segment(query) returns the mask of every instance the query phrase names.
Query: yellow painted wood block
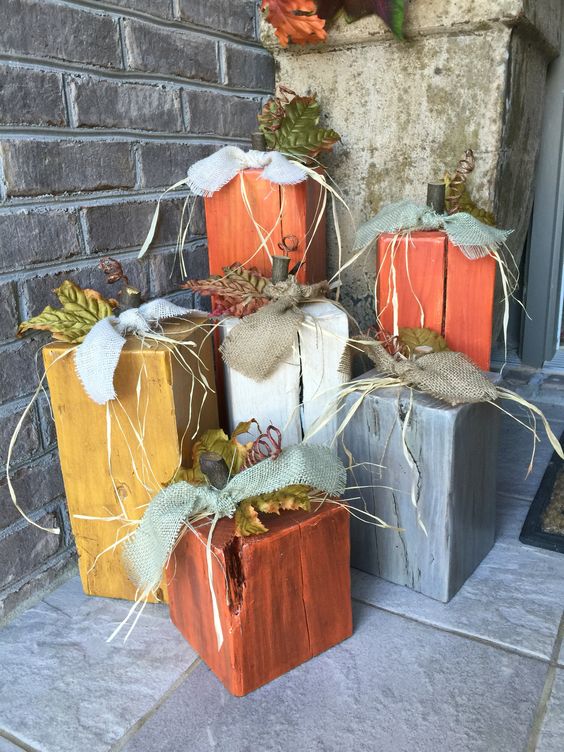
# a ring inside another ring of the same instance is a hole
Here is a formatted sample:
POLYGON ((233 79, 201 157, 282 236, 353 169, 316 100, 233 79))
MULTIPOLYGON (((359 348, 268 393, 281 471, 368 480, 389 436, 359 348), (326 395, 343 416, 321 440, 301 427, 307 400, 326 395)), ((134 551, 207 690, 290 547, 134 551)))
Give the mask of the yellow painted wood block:
MULTIPOLYGON (((98 405, 87 396, 76 373, 73 353, 59 357, 71 347, 63 343, 52 343, 44 348, 44 356, 58 441, 60 459, 71 523, 79 555, 79 568, 84 590, 87 594, 134 600, 136 587, 130 582, 121 560, 120 546, 111 548, 134 528, 121 518, 140 519, 150 500, 173 476, 180 463, 190 467, 192 447, 197 434, 219 425, 213 365, 212 340, 202 318, 192 318, 188 321, 164 324, 165 333, 175 339, 197 342, 196 352, 204 365, 200 366, 211 389, 207 391, 198 379, 198 362, 191 347, 177 347, 131 337, 123 349, 114 380, 117 398, 106 406, 98 405), (182 358, 193 368, 196 378, 181 365, 182 358), (106 518, 100 521, 82 517, 106 518)), ((158 598, 166 600, 165 588, 158 598)))

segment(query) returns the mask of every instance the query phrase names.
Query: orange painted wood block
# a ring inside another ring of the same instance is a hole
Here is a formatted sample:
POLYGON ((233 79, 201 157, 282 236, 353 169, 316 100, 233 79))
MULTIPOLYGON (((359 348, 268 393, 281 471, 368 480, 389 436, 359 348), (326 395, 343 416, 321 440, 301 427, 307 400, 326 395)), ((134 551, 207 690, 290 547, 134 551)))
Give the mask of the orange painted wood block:
POLYGON ((482 370, 490 370, 494 288, 497 262, 491 257, 469 261, 456 246, 450 243, 444 232, 413 232, 408 240, 401 238, 397 240, 393 234, 384 234, 379 237, 377 255, 378 260, 377 309, 382 328, 388 332, 394 332, 394 290, 397 298, 397 326, 415 328, 423 326, 441 333, 445 338, 450 349, 466 353, 482 370))
POLYGON ((445 323, 445 336, 450 349, 466 353, 482 370, 489 370, 490 366, 495 278, 497 264, 493 257, 470 260, 449 242, 447 256, 447 276, 445 323))
POLYGON ((237 696, 245 695, 349 637, 352 633, 350 578, 349 512, 342 507, 326 503, 310 513, 285 511, 280 515, 262 515, 269 533, 245 538, 234 537, 234 522, 226 519, 220 521, 213 535, 213 580, 225 641, 218 651, 209 587, 205 545, 210 525, 199 528, 197 534, 186 532, 179 541, 169 563, 167 577, 171 616, 175 625, 230 692, 237 696))
POLYGON ((381 235, 378 242, 378 312, 383 328, 390 333, 394 331, 394 314, 393 297, 395 288, 397 296, 398 326, 416 328, 424 326, 438 331, 442 331, 445 282, 444 278, 445 256, 445 234, 437 232, 413 232, 409 241, 403 238, 398 241, 393 234, 381 235), (420 323, 424 314, 424 324, 420 323))
POLYGON ((320 197, 321 189, 318 183, 309 179, 300 184, 281 186, 262 179, 262 170, 250 169, 240 173, 217 193, 205 199, 205 210, 210 270, 210 274, 221 274, 224 267, 236 262, 257 267, 263 274, 270 275, 271 267, 270 255, 281 254, 277 244, 287 235, 294 235, 299 241, 297 252, 291 254, 291 266, 303 261, 298 277, 301 282, 321 281, 326 275, 326 224, 324 212, 316 229, 316 220, 321 210, 320 197), (255 223, 260 226, 268 251, 263 246, 255 223), (252 213, 252 218, 242 196, 246 194, 252 213))
MULTIPOLYGON (((52 343, 43 350, 57 435, 59 452, 71 524, 78 551, 80 576, 86 594, 134 600, 136 589, 127 576, 119 549, 109 549, 130 530, 119 518, 124 512, 131 520, 140 519, 153 495, 172 478, 181 460, 186 465, 191 465, 192 436, 197 427, 199 405, 203 403, 198 432, 218 426, 216 395, 209 391, 204 401, 204 388, 181 365, 168 346, 145 340, 144 347, 138 338, 129 338, 122 352, 114 380, 118 399, 105 406, 96 404, 86 394, 76 374, 73 355, 59 356, 70 348, 65 343, 52 343), (190 394, 194 386, 193 409, 190 414, 190 394), (88 518, 115 518, 111 522, 88 518), (110 452, 108 445, 108 427, 110 434, 110 452)), ((213 357, 208 328, 202 326, 203 318, 194 318, 191 323, 165 323, 164 330, 171 338, 195 340, 201 347, 197 352, 207 366, 206 378, 213 390, 213 357)), ((183 355, 189 362, 190 352, 184 349, 183 355)))

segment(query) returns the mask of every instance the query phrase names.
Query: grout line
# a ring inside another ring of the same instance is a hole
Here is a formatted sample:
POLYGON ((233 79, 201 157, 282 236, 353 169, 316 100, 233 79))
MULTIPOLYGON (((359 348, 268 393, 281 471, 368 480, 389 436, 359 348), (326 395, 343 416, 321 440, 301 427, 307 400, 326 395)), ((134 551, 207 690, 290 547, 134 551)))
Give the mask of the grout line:
POLYGON ((542 730, 548 706, 554 685, 557 670, 559 666, 558 663, 561 649, 564 642, 564 613, 563 613, 553 648, 542 693, 537 706, 531 727, 526 752, 535 752, 538 748, 538 744, 542 730))
POLYGON ((25 752, 41 752, 38 748, 32 747, 22 740, 8 732, 0 728, 0 739, 4 738, 12 744, 25 752))
POLYGON ((451 628, 446 627, 427 621, 425 621, 398 611, 379 605, 374 604, 357 597, 353 596, 352 600, 379 611, 397 616, 411 622, 431 628, 453 636, 464 638, 482 645, 500 650, 509 654, 545 663, 549 663, 549 659, 537 653, 530 652, 524 649, 512 647, 484 638, 451 628))
MULTIPOLYGON (((171 142, 179 141, 198 144, 205 142, 212 144, 224 142, 239 144, 248 144, 250 139, 245 136, 233 136, 210 133, 192 134, 181 132, 174 133, 165 131, 138 130, 127 128, 117 128, 99 127, 95 128, 85 127, 73 128, 34 126, 0 126, 0 135, 3 140, 33 140, 58 141, 63 138, 86 140, 121 141, 133 138, 137 140, 155 140, 171 142)), ((257 102, 256 98, 248 101, 257 102)))
POLYGON ((115 69, 98 68, 81 64, 69 62, 60 63, 56 60, 48 60, 31 56, 17 55, 9 55, 0 53, 0 61, 10 67, 39 69, 43 71, 74 74, 79 76, 124 83, 133 83, 158 86, 168 85, 172 88, 184 87, 195 90, 211 90, 215 93, 227 95, 231 94, 248 98, 259 96, 271 96, 272 92, 265 89, 257 89, 234 86, 228 87, 220 81, 207 81, 192 79, 169 73, 140 71, 131 68, 115 69))
MULTIPOLYGON (((17 270, 12 272, 0 274, 0 282, 11 281, 26 282, 51 273, 60 274, 73 273, 92 266, 93 262, 97 263, 105 255, 109 254, 122 261, 137 260, 139 252, 139 245, 131 248, 115 250, 107 249, 79 257, 72 257, 62 263, 55 261, 50 265, 46 264, 35 266, 19 273, 15 281, 10 275, 18 274, 17 270)), ((160 245, 151 246, 148 257, 142 263, 154 256, 176 250, 174 240, 160 245)), ((185 250, 189 251, 202 245, 205 240, 205 236, 191 236, 189 241, 185 242, 185 250)), ((22 345, 22 339, 15 339, 1 343, 1 347, 22 345)), ((30 394, 1 402, 0 406, 12 402, 19 401, 30 394)))
POLYGON ((118 29, 120 48, 121 55, 122 61, 122 67, 124 71, 127 71, 129 68, 125 42, 124 23, 124 19, 120 17, 118 20, 118 29))
POLYGON ((261 42, 257 39, 244 37, 225 31, 218 30, 207 26, 198 25, 193 22, 167 19, 122 6, 114 6, 110 0, 60 0, 65 5, 76 8, 81 7, 100 15, 110 15, 114 17, 129 17, 147 22, 157 26, 179 31, 190 31, 214 39, 226 39, 245 47, 261 48, 261 42))
POLYGON ((201 657, 196 657, 187 670, 183 672, 169 688, 159 699, 151 709, 135 722, 115 744, 111 748, 108 752, 120 752, 131 739, 157 712, 162 706, 171 696, 189 677, 198 667, 202 662, 201 657))

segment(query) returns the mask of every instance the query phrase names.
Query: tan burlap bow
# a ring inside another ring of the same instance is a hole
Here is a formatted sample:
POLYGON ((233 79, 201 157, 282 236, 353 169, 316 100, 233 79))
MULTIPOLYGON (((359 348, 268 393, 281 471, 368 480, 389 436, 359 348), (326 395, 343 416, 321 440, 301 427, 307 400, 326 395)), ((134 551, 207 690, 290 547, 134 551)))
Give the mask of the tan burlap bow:
POLYGON ((243 318, 224 340, 221 350, 225 362, 233 369, 251 379, 258 381, 266 380, 290 354, 294 345, 299 327, 304 322, 305 316, 298 306, 302 304, 324 299, 329 287, 326 281, 310 285, 299 285, 292 276, 287 281, 267 285, 264 290, 264 294, 271 302, 253 314, 243 318))
POLYGON ((350 362, 355 352, 363 353, 372 361, 379 373, 397 378, 403 385, 415 388, 451 405, 496 401, 499 396, 497 388, 463 353, 449 351, 437 352, 424 355, 415 360, 397 360, 389 354, 381 343, 360 338, 352 339, 344 355, 340 370, 350 369, 350 362))

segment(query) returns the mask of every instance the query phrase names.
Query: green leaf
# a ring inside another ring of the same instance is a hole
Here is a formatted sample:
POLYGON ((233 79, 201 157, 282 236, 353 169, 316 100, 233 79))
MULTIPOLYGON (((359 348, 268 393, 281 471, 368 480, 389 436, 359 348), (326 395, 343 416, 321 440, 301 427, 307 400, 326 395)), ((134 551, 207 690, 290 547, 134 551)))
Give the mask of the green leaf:
POLYGON ((333 130, 320 127, 320 106, 315 96, 301 97, 295 95, 290 100, 279 97, 268 102, 259 118, 260 128, 266 138, 268 147, 279 151, 295 158, 303 160, 313 160, 320 153, 324 151, 330 151, 335 143, 340 140, 340 136, 333 130))
POLYGON ((69 280, 65 280, 61 286, 54 291, 63 307, 59 309, 48 306, 38 315, 22 323, 18 328, 17 336, 21 336, 29 330, 45 330, 51 332, 54 339, 75 344, 82 342, 92 327, 100 320, 112 315, 116 302, 103 298, 100 293, 93 290, 83 289, 69 280))

